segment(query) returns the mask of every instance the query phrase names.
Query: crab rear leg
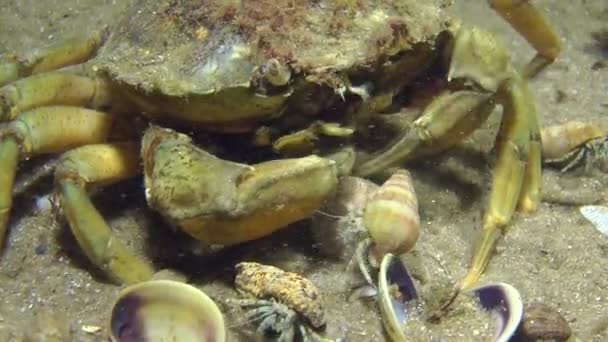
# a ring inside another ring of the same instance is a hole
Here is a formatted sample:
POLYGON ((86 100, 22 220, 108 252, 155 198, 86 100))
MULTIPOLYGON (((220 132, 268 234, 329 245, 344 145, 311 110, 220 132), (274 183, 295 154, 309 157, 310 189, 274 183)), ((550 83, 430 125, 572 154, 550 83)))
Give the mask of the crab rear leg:
POLYGON ((81 76, 65 72, 50 72, 25 78, 0 88, 0 122, 14 118, 17 114, 34 108, 51 105, 69 105, 93 108, 98 108, 112 103, 114 99, 110 99, 110 86, 104 79, 81 76))
POLYGON ((7 225, 12 204, 12 194, 11 190, 14 182, 19 153, 19 146, 16 140, 12 138, 5 138, 0 141, 0 159, 3 163, 0 163, 0 248, 2 248, 7 225))
POLYGON ((63 106, 38 108, 18 115, 16 119, 1 127, 0 130, 0 247, 4 238, 12 202, 12 188, 17 166, 18 160, 27 158, 42 154, 61 152, 81 145, 105 141, 108 137, 113 123, 112 117, 104 113, 82 108, 63 106))
POLYGON ((9 55, 0 57, 0 86, 7 84, 20 78, 61 68, 65 66, 77 64, 84 62, 90 58, 95 53, 102 42, 105 32, 100 32, 89 37, 72 39, 50 47, 37 56, 27 60, 23 60, 13 55, 9 55))
MULTIPOLYGON (((109 276, 120 282, 137 282, 150 278, 153 272, 151 267, 128 252, 124 246, 114 238, 108 226, 90 202, 85 189, 86 185, 104 185, 135 176, 139 171, 139 152, 136 144, 117 144, 115 145, 88 145, 65 153, 56 169, 55 177, 57 181, 60 203, 74 235, 86 254, 92 262, 107 272, 109 276)), ((0 240, 4 238, 12 200, 11 191, 18 160, 42 154, 60 152, 83 145, 101 143, 109 139, 114 123, 113 117, 105 113, 77 107, 59 106, 37 108, 20 114, 12 121, 0 129, 0 158, 2 158, 0 184, 0 240)))
POLYGON ((152 266, 131 253, 112 233, 110 228, 91 202, 86 190, 87 185, 106 185, 133 177, 140 173, 139 162, 139 148, 137 144, 131 143, 118 143, 114 144, 88 145, 75 149, 64 154, 56 170, 55 174, 62 211, 69 223, 71 230, 82 249, 91 261, 114 280, 120 283, 134 283, 150 279, 154 272, 152 266))
POLYGON ((519 77, 515 76, 502 84, 495 96, 497 101, 503 105, 503 120, 497 138, 496 147, 498 159, 494 169, 493 182, 489 198, 489 203, 484 216, 481 236, 475 247, 472 260, 467 273, 460 284, 460 290, 468 289, 476 283, 483 273, 490 259, 496 243, 509 223, 518 204, 522 210, 527 211, 535 210, 539 202, 541 169, 540 160, 540 135, 536 121, 536 115, 534 103, 525 81, 519 77))
POLYGON ((223 160, 196 147, 187 136, 168 129, 152 127, 146 131, 142 144, 146 193, 149 205, 160 212, 171 222, 202 242, 212 245, 231 245, 263 237, 294 222, 311 216, 337 186, 337 169, 334 161, 314 156, 268 161, 251 166, 223 160))
POLYGON ((554 61, 561 51, 561 43, 559 38, 548 22, 543 14, 528 0, 488 0, 489 5, 498 13, 530 43, 536 50, 537 54, 528 64, 522 73, 525 78, 532 77, 554 61))
MULTIPOLYGON (((133 144, 118 144, 116 145, 90 145, 73 150, 64 154, 56 169, 56 177, 61 204, 74 235, 88 257, 112 277, 121 282, 135 282, 147 279, 152 276, 152 268, 129 253, 123 245, 113 237, 108 227, 91 203, 85 191, 85 186, 90 184, 103 185, 134 176, 139 172, 139 154, 137 146, 133 144)), ((0 130, 0 192, 0 243, 5 235, 8 218, 12 203, 11 192, 18 160, 44 154, 62 152, 82 145, 102 143, 109 139, 115 125, 113 117, 105 113, 79 107, 61 106, 39 107, 19 114, 0 130)))

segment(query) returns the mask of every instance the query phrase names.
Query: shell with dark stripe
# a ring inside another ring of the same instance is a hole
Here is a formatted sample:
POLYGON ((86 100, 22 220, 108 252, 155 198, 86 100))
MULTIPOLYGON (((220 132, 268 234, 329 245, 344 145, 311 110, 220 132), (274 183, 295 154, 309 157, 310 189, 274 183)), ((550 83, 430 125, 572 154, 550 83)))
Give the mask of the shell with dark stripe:
POLYGON ((381 186, 367 204, 364 215, 364 221, 371 238, 374 242, 376 251, 381 254, 392 253, 398 255, 409 251, 415 244, 419 235, 419 218, 417 197, 410 174, 407 170, 399 169, 381 186))

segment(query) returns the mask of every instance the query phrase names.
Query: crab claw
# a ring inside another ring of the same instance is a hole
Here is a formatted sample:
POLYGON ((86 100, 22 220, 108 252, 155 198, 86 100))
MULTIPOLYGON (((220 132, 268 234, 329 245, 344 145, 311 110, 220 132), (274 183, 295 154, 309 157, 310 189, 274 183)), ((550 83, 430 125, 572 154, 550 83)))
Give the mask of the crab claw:
POLYGON ((171 130, 153 126, 146 131, 142 145, 146 193, 149 205, 164 215, 168 220, 199 240, 210 245, 231 245, 263 237, 294 222, 312 215, 337 186, 337 169, 334 161, 315 156, 269 161, 251 166, 220 159, 193 145, 189 137, 171 130))

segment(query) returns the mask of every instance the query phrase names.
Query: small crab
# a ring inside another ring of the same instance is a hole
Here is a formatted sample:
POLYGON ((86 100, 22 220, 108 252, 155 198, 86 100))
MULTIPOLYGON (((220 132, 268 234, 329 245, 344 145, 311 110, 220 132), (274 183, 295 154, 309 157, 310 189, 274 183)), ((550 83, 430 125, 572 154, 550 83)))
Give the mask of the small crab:
POLYGON ((253 1, 139 0, 112 30, 50 48, 36 58, 25 59, 5 54, 0 64, 0 121, 7 121, 0 128, 0 237, 4 238, 12 202, 11 190, 19 161, 45 154, 64 152, 54 174, 60 206, 78 243, 92 262, 117 282, 132 283, 151 278, 153 267, 133 254, 115 235, 89 199, 88 188, 119 182, 143 173, 147 203, 169 221, 205 244, 226 246, 260 238, 299 220, 309 217, 334 190, 341 174, 372 176, 403 162, 448 149, 477 129, 497 105, 502 105, 504 118, 497 140, 498 160, 483 226, 483 236, 462 287, 469 287, 481 276, 503 227, 508 225, 518 204, 522 211, 534 211, 539 200, 541 154, 536 111, 526 80, 558 57, 561 43, 542 15, 529 1, 489 0, 489 4, 515 27, 539 53, 521 72, 512 67, 507 53, 492 34, 452 19, 431 3, 411 0, 389 1, 337 1, 271 0, 253 1), (412 97, 413 88, 436 83, 442 91, 425 107, 419 119, 382 151, 362 151, 370 146, 361 131, 374 131, 369 119, 403 106, 401 99, 412 97))
POLYGON ((252 262, 242 262, 236 265, 237 275, 235 279, 235 285, 238 291, 246 295, 252 296, 257 299, 247 299, 239 301, 242 307, 250 310, 247 316, 248 320, 259 324, 257 331, 260 336, 270 337, 276 336, 278 341, 293 341, 296 331, 300 334, 300 338, 305 341, 321 341, 326 340, 309 329, 309 325, 316 329, 324 328, 326 323, 324 310, 321 303, 321 297, 319 291, 312 282, 298 274, 284 271, 276 267, 252 262))

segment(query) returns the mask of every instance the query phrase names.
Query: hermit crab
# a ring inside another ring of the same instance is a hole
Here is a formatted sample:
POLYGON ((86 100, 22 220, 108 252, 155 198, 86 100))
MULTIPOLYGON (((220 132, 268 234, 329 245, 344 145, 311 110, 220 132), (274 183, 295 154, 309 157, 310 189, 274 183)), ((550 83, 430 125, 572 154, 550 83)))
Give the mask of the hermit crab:
POLYGON ((541 136, 543 151, 543 160, 546 165, 559 167, 562 173, 576 168, 583 165, 586 170, 594 163, 599 163, 608 161, 608 129, 605 125, 599 124, 576 121, 570 121, 565 123, 546 127, 541 130, 541 136))
POLYGON ((237 273, 235 280, 235 285, 238 291, 244 295, 254 298, 239 300, 240 306, 250 310, 247 314, 248 319, 258 324, 257 330, 258 336, 275 337, 277 341, 293 341, 297 335, 298 340, 314 342, 315 341, 330 341, 313 331, 325 328, 326 322, 322 299, 319 291, 311 281, 296 273, 284 271, 276 267, 252 262, 241 262, 235 266, 237 273))
POLYGON ((173 224, 205 244, 227 246, 259 238, 311 215, 335 189, 339 175, 348 174, 369 177, 408 160, 447 150, 480 126, 498 104, 503 107, 503 120, 496 144, 498 156, 481 239, 461 288, 472 286, 484 271, 494 245, 518 206, 523 211, 534 211, 539 200, 540 142, 535 106, 525 81, 558 57, 561 43, 542 15, 529 1, 489 0, 489 4, 518 30, 539 53, 521 72, 512 66, 507 53, 492 34, 447 17, 439 8, 430 3, 412 0, 386 1, 305 1, 301 0, 253 1, 140 0, 113 29, 54 47, 32 59, 5 54, 0 64, 0 131, 0 236, 4 238, 12 202, 11 190, 19 161, 45 154, 64 152, 54 172, 58 202, 78 243, 91 261, 118 282, 131 283, 150 279, 154 268, 134 255, 114 235, 89 198, 87 190, 144 174, 145 193, 148 204, 173 224), (399 109, 415 87, 430 82, 440 89, 413 124, 382 150, 365 151, 369 119, 399 109))

